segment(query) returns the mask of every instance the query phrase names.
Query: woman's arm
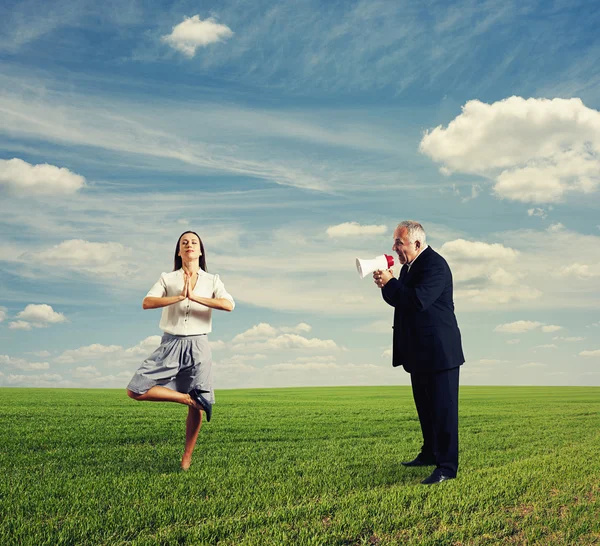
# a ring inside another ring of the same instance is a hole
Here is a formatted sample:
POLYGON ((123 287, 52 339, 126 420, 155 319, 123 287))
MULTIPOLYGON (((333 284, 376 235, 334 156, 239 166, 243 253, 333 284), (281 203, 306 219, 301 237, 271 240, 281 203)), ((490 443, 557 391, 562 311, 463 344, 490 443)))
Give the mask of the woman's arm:
POLYGON ((185 296, 181 295, 176 296, 158 297, 145 297, 142 303, 143 309, 153 309, 165 307, 181 301, 185 299, 185 296))
MULTIPOLYGON (((210 308, 231 312, 235 306, 229 299, 220 297, 214 298, 209 298, 198 296, 193 293, 193 288, 190 282, 187 286, 187 290, 186 294, 188 298, 192 301, 210 308)), ((186 289, 184 286, 184 290, 186 289)))
POLYGON ((233 305, 229 299, 223 298, 208 298, 197 296, 189 292, 188 296, 190 300, 202 305, 215 309, 227 311, 229 312, 233 310, 233 305))
POLYGON ((145 297, 142 303, 143 309, 153 309, 165 307, 173 304, 182 301, 188 297, 189 277, 186 275, 184 275, 184 284, 182 292, 178 296, 173 296, 157 297, 149 296, 145 297))

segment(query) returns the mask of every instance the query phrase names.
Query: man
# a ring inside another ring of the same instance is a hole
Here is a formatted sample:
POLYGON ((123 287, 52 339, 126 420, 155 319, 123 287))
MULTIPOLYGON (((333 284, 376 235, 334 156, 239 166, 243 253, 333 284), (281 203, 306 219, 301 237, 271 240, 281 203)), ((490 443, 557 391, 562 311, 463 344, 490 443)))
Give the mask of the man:
POLYGON ((423 436, 423 447, 414 460, 401 464, 411 467, 436 465, 434 472, 420 483, 427 484, 438 483, 456 477, 458 466, 458 408, 459 368, 464 362, 460 333, 454 312, 452 276, 447 261, 426 244, 426 235, 420 223, 411 221, 404 221, 399 224, 394 233, 393 251, 397 253, 400 263, 404 265, 397 280, 390 270, 377 270, 373 274, 376 285, 381 288, 384 300, 395 308, 393 340, 393 367, 402 366, 410 374, 413 394, 423 436))

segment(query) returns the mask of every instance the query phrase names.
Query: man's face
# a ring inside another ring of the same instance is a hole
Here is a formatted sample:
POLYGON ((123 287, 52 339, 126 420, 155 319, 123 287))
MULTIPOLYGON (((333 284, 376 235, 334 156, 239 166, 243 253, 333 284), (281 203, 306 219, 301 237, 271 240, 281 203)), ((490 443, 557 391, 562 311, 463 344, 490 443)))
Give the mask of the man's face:
POLYGON ((413 261, 418 254, 422 244, 418 240, 411 244, 408 237, 407 229, 404 227, 400 227, 395 230, 394 235, 394 242, 392 250, 397 253, 400 263, 404 265, 405 264, 413 261))

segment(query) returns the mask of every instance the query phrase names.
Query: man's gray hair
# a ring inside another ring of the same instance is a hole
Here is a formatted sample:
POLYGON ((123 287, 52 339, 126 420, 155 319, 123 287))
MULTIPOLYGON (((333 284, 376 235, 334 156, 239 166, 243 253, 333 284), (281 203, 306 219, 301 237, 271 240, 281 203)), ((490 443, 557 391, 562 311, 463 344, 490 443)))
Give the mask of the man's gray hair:
POLYGON ((406 228, 408 237, 410 242, 413 243, 418 239, 423 247, 426 243, 426 234, 423 227, 419 222, 413 221, 404 221, 399 223, 396 229, 401 228, 406 228))

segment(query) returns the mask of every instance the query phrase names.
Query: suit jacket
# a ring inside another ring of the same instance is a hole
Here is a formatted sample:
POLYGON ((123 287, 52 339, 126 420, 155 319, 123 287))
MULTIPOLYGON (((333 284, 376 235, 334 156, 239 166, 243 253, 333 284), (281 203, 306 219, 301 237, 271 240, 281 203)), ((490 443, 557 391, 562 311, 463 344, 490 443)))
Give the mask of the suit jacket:
POLYGON ((428 246, 414 262, 409 271, 407 265, 403 266, 399 279, 392 278, 382 289, 382 295, 385 301, 395 308, 393 342, 393 366, 403 366, 408 373, 430 373, 461 366, 464 362, 460 333, 454 312, 452 274, 445 259, 428 246))

